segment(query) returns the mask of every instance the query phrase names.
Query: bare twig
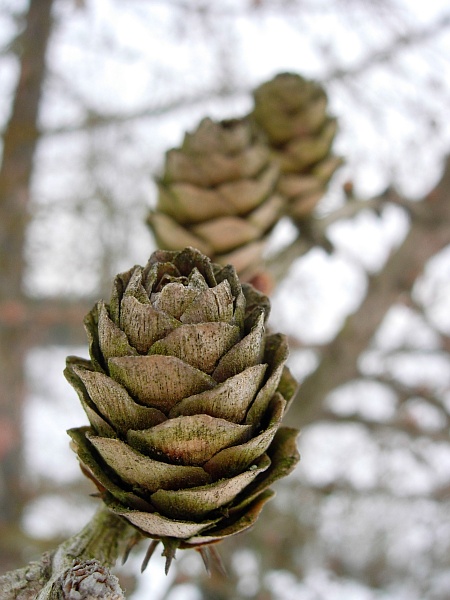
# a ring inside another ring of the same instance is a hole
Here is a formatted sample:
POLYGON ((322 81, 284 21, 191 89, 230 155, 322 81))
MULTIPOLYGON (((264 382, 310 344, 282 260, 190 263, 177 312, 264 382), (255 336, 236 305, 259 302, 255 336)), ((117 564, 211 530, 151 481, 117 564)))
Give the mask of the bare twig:
POLYGON ((358 359, 368 345, 383 319, 388 309, 404 295, 410 293, 415 281, 429 259, 437 252, 450 243, 450 204, 449 200, 450 180, 450 159, 448 159, 441 181, 422 203, 421 218, 413 218, 410 231, 399 250, 391 257, 383 271, 370 279, 367 295, 358 310, 348 318, 342 330, 330 344, 324 349, 319 367, 302 383, 297 396, 297 401, 293 402, 289 415, 292 423, 306 425, 322 414, 322 403, 331 391, 359 376, 358 359))
MULTIPOLYGON (((186 107, 199 105, 212 99, 235 99, 240 96, 248 96, 251 92, 251 88, 244 86, 231 89, 227 86, 220 86, 207 90, 201 91, 191 96, 184 95, 162 104, 149 106, 129 113, 119 113, 101 114, 92 108, 88 109, 88 116, 83 122, 65 125, 41 130, 41 136, 51 136, 90 130, 113 125, 118 125, 142 119, 153 119, 186 107)), ((384 49, 369 55, 359 63, 352 67, 336 67, 322 78, 322 82, 326 84, 333 81, 346 79, 354 77, 381 63, 390 62, 400 48, 404 48, 427 41, 450 27, 450 15, 447 14, 428 26, 397 37, 384 49)))
POLYGON ((115 563, 122 548, 130 536, 134 535, 134 530, 124 521, 102 506, 82 531, 62 543, 55 551, 44 554, 39 561, 33 562, 24 568, 9 572, 0 577, 1 600, 70 600, 74 598, 81 600, 123 600, 124 597, 117 580, 107 568, 115 563))

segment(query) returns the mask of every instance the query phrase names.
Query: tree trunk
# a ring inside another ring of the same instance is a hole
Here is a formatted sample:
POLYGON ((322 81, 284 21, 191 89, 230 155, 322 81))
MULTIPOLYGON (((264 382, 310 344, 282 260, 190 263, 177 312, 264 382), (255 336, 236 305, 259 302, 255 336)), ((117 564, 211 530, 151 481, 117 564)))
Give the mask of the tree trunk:
MULTIPOLYGON (((38 138, 37 119, 45 71, 45 55, 51 28, 51 10, 53 0, 31 0, 26 19, 26 26, 21 38, 20 74, 16 90, 10 119, 3 137, 3 159, 0 171, 0 277, 1 281, 0 296, 0 459, 1 463, 0 482, 0 540, 5 541, 9 539, 4 529, 18 522, 24 499, 21 477, 21 430, 22 410, 25 392, 24 361, 27 349, 23 332, 24 323, 22 282, 24 271, 24 248, 29 206, 30 188, 35 150, 38 138)), ((2 568, 13 565, 15 551, 8 541, 8 548, 0 541, 0 557, 2 568)))

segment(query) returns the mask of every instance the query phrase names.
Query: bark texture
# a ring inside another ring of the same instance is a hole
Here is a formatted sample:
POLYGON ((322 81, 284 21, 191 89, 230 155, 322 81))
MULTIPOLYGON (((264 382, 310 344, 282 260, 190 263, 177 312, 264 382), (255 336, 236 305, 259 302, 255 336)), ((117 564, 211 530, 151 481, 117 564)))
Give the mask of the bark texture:
POLYGON ((135 533, 125 522, 102 507, 81 532, 70 538, 54 551, 45 553, 39 561, 33 562, 21 569, 7 573, 0 577, 0 596, 2 600, 122 600, 124 596, 116 577, 110 573, 108 567, 114 564, 126 543, 135 533))

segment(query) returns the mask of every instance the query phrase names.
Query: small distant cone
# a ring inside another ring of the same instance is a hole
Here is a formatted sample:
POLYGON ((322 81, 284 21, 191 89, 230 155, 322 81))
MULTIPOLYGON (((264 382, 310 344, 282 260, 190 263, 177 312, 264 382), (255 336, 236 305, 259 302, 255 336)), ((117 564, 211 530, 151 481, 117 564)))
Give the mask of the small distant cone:
POLYGON ((336 119, 329 116, 327 109, 327 97, 323 88, 315 82, 307 80, 297 74, 284 73, 263 84, 254 91, 255 106, 251 117, 257 127, 264 132, 272 151, 272 156, 282 172, 277 189, 287 201, 287 212, 296 221, 301 221, 310 215, 325 192, 332 175, 343 162, 341 158, 333 155, 331 149, 337 128, 336 119))
POLYGON ((159 193, 157 205, 147 219, 160 249, 179 250, 187 246, 195 247, 219 264, 232 264, 236 269, 242 281, 248 281, 262 270, 262 257, 267 236, 279 218, 283 205, 283 199, 275 192, 280 168, 271 160, 270 150, 246 120, 235 120, 218 122, 205 118, 194 132, 186 134, 182 147, 167 151, 164 174, 158 183, 159 193))

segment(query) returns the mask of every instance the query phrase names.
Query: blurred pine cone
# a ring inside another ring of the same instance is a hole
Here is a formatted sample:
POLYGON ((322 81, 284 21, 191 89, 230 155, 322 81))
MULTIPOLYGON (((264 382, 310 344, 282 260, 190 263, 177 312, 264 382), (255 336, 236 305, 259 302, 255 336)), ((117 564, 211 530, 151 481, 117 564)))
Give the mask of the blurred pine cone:
POLYGON ((86 318, 85 323, 90 343, 90 361, 69 356, 65 375, 77 392, 91 425, 69 430, 83 470, 96 484, 104 501, 113 512, 125 518, 146 536, 163 542, 169 565, 176 548, 200 548, 246 529, 254 523, 263 505, 272 494, 268 488, 274 481, 290 472, 298 460, 294 429, 278 427, 297 385, 284 365, 288 352, 285 336, 278 334, 266 335, 264 323, 269 311, 269 300, 248 284, 241 286, 233 267, 215 265, 197 250, 188 248, 181 252, 155 251, 145 268, 137 266, 116 277, 110 303, 99 302, 86 318))
POLYGON ((236 269, 242 281, 249 281, 260 269, 266 237, 278 219, 283 205, 283 199, 274 193, 280 169, 270 160, 270 151, 254 132, 246 120, 215 122, 206 117, 193 133, 186 134, 183 145, 166 153, 165 171, 159 182, 159 194, 156 209, 149 215, 148 222, 154 233, 158 247, 170 250, 179 250, 187 246, 195 247, 219 264, 232 264, 236 269))
POLYGON ((309 216, 326 191, 329 181, 336 170, 342 163, 342 158, 332 155, 331 148, 337 128, 336 119, 329 116, 327 109, 327 97, 325 91, 319 84, 292 73, 284 73, 263 84, 254 91, 254 109, 251 117, 258 128, 264 131, 272 151, 272 155, 282 171, 277 190, 288 200, 288 212, 295 221, 300 221, 309 216))

